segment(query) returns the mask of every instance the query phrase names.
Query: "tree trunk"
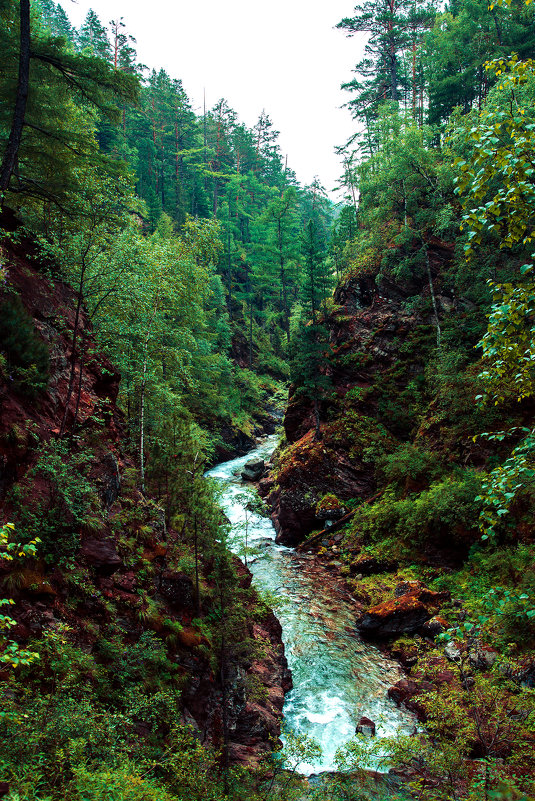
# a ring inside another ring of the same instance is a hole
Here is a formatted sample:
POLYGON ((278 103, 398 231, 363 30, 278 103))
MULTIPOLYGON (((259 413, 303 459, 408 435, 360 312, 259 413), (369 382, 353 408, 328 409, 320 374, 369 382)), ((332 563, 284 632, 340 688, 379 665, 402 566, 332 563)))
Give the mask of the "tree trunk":
POLYGON ((20 0, 20 44, 17 92, 10 134, 0 169, 0 192, 3 193, 7 190, 17 159, 24 124, 29 88, 30 48, 30 0, 20 0))
POLYGON ((74 432, 77 421, 81 396, 82 384, 85 359, 85 350, 86 342, 85 333, 82 333, 82 339, 79 364, 79 377, 77 390, 76 403, 71 431, 71 437, 74 432))
POLYGON ((323 438, 322 437, 321 429, 320 425, 319 404, 317 394, 318 390, 315 387, 314 408, 315 432, 314 440, 319 441, 323 438))
POLYGON ((199 587, 199 568, 198 545, 198 524, 197 515, 194 516, 194 547, 195 569, 195 602, 197 617, 201 618, 200 590, 199 587))
POLYGON ((141 492, 145 495, 145 475, 144 452, 144 440, 145 396, 147 369, 147 355, 145 354, 143 369, 143 377, 141 386, 140 403, 140 442, 139 446, 140 454, 140 474, 141 492))
POLYGON ((282 290, 283 319, 284 323, 284 329, 286 334, 288 344, 290 341, 290 335, 289 314, 287 294, 286 277, 285 266, 284 261, 283 240, 281 220, 279 216, 278 223, 278 241, 280 270, 280 278, 282 290))
POLYGON ((227 244, 228 256, 227 273, 228 295, 228 305, 229 321, 232 321, 232 269, 231 246, 230 217, 230 204, 229 206, 229 218, 227 232, 227 244))
POLYGON ((426 245, 425 250, 426 266, 430 291, 434 313, 437 333, 437 348, 441 348, 441 330, 439 317, 431 271, 430 267, 428 250, 426 245))
POLYGON ((251 295, 250 299, 249 322, 249 369, 252 370, 253 352, 253 301, 251 295))
POLYGON ((83 296, 84 268, 82 269, 79 286, 73 331, 71 343, 71 362, 68 387, 65 403, 65 407, 59 432, 59 436, 62 437, 65 431, 69 405, 73 390, 75 375, 76 353, 76 347, 81 309, 83 296))

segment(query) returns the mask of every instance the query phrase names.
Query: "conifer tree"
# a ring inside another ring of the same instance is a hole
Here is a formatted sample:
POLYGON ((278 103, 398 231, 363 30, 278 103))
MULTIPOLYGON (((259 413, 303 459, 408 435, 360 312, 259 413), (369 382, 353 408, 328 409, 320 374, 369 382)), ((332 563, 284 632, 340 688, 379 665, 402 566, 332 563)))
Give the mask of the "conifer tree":
POLYGON ((332 277, 325 251, 325 246, 317 220, 311 219, 306 226, 303 238, 304 264, 304 278, 301 293, 301 303, 295 325, 292 347, 292 381, 299 387, 299 391, 311 399, 313 403, 315 424, 315 439, 321 439, 320 411, 321 401, 330 385, 330 380, 326 372, 328 361, 327 356, 329 337, 329 332, 323 321, 327 298, 332 285, 332 277))
POLYGON ((388 101, 399 103, 406 97, 407 90, 411 89, 413 106, 416 111, 417 93, 416 50, 423 33, 431 25, 434 12, 431 5, 412 0, 364 0, 354 8, 354 16, 345 18, 336 26, 346 31, 348 37, 362 32, 369 35, 365 49, 364 58, 354 68, 357 77, 343 84, 343 88, 355 95, 347 104, 355 119, 362 121, 369 127, 381 103, 388 101), (407 51, 411 51, 412 77, 408 77, 403 62, 407 51))
POLYGON ((86 17, 79 30, 77 38, 79 49, 103 59, 109 63, 112 63, 112 49, 105 26, 101 22, 96 13, 90 9, 87 13, 86 17))

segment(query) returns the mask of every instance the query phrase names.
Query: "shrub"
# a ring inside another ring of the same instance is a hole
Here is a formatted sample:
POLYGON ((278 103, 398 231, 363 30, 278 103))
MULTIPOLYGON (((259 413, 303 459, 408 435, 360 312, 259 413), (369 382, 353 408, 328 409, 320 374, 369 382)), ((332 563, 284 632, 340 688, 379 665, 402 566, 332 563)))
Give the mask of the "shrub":
POLYGON ((398 499, 392 489, 388 489, 383 495, 380 501, 370 506, 363 506, 358 509, 351 527, 372 541, 394 536, 406 542, 420 543, 445 538, 450 547, 454 542, 465 545, 478 535, 479 504, 475 500, 480 488, 480 478, 474 470, 465 470, 457 475, 449 476, 432 484, 429 489, 416 496, 398 499))
POLYGON ((384 455, 377 460, 376 465, 379 476, 388 484, 393 484, 400 488, 406 487, 407 478, 419 484, 427 485, 439 478, 443 470, 437 455, 421 449, 410 443, 402 443, 393 453, 384 455))

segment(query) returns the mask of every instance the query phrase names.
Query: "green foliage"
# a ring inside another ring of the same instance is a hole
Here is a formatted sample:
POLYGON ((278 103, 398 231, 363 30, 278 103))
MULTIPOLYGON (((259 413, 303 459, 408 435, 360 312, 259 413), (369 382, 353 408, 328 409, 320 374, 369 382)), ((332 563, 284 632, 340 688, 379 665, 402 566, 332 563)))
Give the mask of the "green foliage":
POLYGON ((380 476, 381 480, 399 489, 403 489, 409 482, 419 485, 428 485, 440 477, 444 469, 437 454, 422 449, 411 443, 402 443, 391 453, 379 457, 376 462, 376 468, 380 476))
MULTIPOLYGON (((503 545, 491 550, 484 547, 476 548, 463 569, 453 576, 440 578, 439 587, 451 591, 452 595, 461 595, 470 614, 467 624, 468 633, 482 637, 500 650, 514 654, 518 650, 522 652, 531 647, 535 634, 535 622, 531 613, 535 596, 535 567, 532 547, 528 545, 503 545)), ((464 626, 459 636, 466 637, 464 626)))
MULTIPOLYGON (((532 239, 535 202, 531 178, 534 124, 529 112, 533 89, 533 63, 529 60, 523 62, 513 55, 509 60, 497 60, 486 66, 497 76, 498 83, 472 127, 460 128, 459 133, 472 147, 470 160, 457 159, 455 163, 458 170, 457 191, 464 196, 464 223, 469 230, 465 253, 469 258, 482 243, 485 231, 500 237, 500 246, 522 254, 532 239)), ((495 296, 487 332, 481 341, 485 370, 480 374, 487 393, 478 396, 478 400, 494 400, 495 405, 503 405, 515 397, 519 401, 532 395, 532 364, 534 351, 532 321, 534 291, 531 264, 524 264, 513 282, 502 284, 489 282, 495 296)), ((511 506, 526 481, 531 482, 533 475, 533 433, 530 428, 515 429, 484 435, 487 439, 498 442, 522 432, 524 438, 513 449, 506 461, 493 470, 483 488, 484 507, 480 523, 484 538, 494 538, 499 519, 508 514, 511 506)))
POLYGON ((28 477, 37 479, 41 488, 37 493, 32 486, 16 487, 12 490, 13 501, 17 504, 17 518, 25 539, 31 540, 38 536, 41 540, 43 558, 49 563, 69 564, 79 549, 81 526, 90 531, 94 525, 100 527, 100 503, 96 494, 95 486, 88 476, 91 466, 91 458, 84 452, 74 453, 66 441, 52 441, 42 447, 35 464, 28 477))
POLYGON ((5 357, 5 365, 4 370, 14 383, 17 389, 34 397, 47 388, 49 376, 49 356, 48 349, 42 339, 37 335, 33 321, 18 296, 5 298, 0 304, 0 353, 5 357))
POLYGON ((362 505, 357 510, 350 529, 374 542, 394 536, 404 543, 421 544, 444 537, 460 546, 470 544, 478 525, 480 507, 475 498, 481 485, 479 475, 474 471, 459 471, 458 475, 450 475, 440 481, 433 482, 429 488, 417 495, 399 499, 392 489, 387 489, 379 501, 371 505, 362 505))
MULTIPOLYGON (((36 554, 39 537, 23 545, 11 539, 16 527, 11 523, 0 525, 0 559, 10 563, 14 559, 28 558, 36 554)), ((5 666, 16 668, 27 665, 39 658, 39 653, 21 648, 16 642, 1 635, 0 640, 0 663, 5 666)), ((17 624, 10 615, 0 614, 0 632, 7 631, 17 624)), ((0 607, 14 605, 14 600, 2 598, 0 602, 0 607)))

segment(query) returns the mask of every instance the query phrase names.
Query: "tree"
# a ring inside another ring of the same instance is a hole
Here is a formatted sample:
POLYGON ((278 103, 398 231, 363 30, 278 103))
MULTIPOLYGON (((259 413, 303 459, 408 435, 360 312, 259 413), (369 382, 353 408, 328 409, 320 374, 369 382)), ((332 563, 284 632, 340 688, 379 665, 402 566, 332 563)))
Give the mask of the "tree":
POLYGON ((18 77, 15 102, 10 132, 0 167, 0 198, 8 187, 18 156, 25 118, 29 87, 30 53, 30 0, 20 0, 19 17, 19 54, 18 77))
MULTIPOLYGON (((468 159, 456 158, 457 190, 462 197, 465 212, 462 224, 468 228, 468 240, 464 250, 469 259, 483 243, 486 235, 499 237, 500 246, 514 253, 518 263, 527 258, 535 232, 535 166, 533 156, 535 149, 535 123, 532 100, 535 92, 535 63, 530 60, 521 62, 515 55, 508 60, 499 59, 486 66, 496 75, 498 82, 480 113, 457 133, 472 146, 472 151, 468 159)), ((535 359, 535 341, 533 323, 535 312, 534 263, 524 263, 519 269, 515 281, 501 284, 488 280, 494 296, 487 332, 481 341, 484 369, 481 374, 487 393, 477 399, 499 405, 534 396, 533 363, 535 359)), ((535 478, 535 431, 530 427, 515 427, 483 436, 499 442, 511 437, 518 442, 506 461, 491 471, 484 486, 481 526, 485 538, 495 537, 500 519, 507 515, 518 493, 535 478)))
MULTIPOLYGON (((415 54, 417 44, 425 28, 429 26, 433 11, 431 7, 405 0, 382 0, 378 3, 371 0, 364 0, 354 8, 354 16, 343 19, 336 27, 345 30, 348 37, 362 32, 369 35, 365 49, 365 58, 354 67, 357 77, 341 86, 356 96, 347 103, 355 118, 365 122, 368 127, 380 104, 389 100, 397 103, 401 101, 406 82, 402 67, 403 54, 409 49, 415 54)), ((413 60, 413 105, 416 89, 416 66, 413 60)))
POLYGON ((321 440, 320 403, 330 385, 330 380, 327 374, 329 332, 320 318, 321 310, 325 315, 327 299, 332 282, 332 278, 324 250, 324 245, 319 234, 317 221, 310 219, 307 225, 303 237, 303 250, 305 259, 304 278, 301 294, 301 303, 300 312, 294 323, 296 328, 292 344, 292 381, 299 387, 299 391, 308 396, 313 401, 315 425, 315 439, 321 440))
POLYGON ((128 228, 130 221, 125 212, 132 200, 129 182, 125 180, 121 184, 91 168, 83 174, 78 174, 79 186, 84 193, 77 194, 71 207, 72 215, 58 228, 53 227, 42 241, 43 248, 52 255, 61 268, 63 275, 73 285, 76 295, 75 315, 71 343, 69 380, 64 405, 64 412, 60 427, 60 437, 66 432, 68 420, 71 413, 70 430, 74 430, 77 420, 82 386, 85 357, 85 340, 82 331, 82 342, 79 348, 80 327, 84 306, 89 307, 91 316, 95 315, 103 302, 119 289, 124 269, 124 262, 128 260, 129 238, 121 236, 122 230, 128 228), (76 390, 75 409, 71 410, 71 399, 76 390), (75 382, 78 368, 77 390, 75 382))
POLYGON ((272 195, 273 199, 267 206, 259 219, 259 227, 255 233, 258 248, 257 252, 259 256, 258 275, 275 290, 281 323, 288 343, 290 338, 290 315, 292 302, 291 297, 293 288, 297 283, 299 254, 297 234, 298 229, 297 208, 297 194, 294 188, 290 187, 282 194, 275 190, 272 195))
MULTIPOLYGON (((76 182, 76 170, 86 161, 101 162, 106 160, 94 145, 94 110, 112 119, 118 117, 117 99, 135 100, 138 84, 135 77, 114 71, 100 58, 75 53, 65 44, 65 40, 56 38, 35 19, 32 24, 30 53, 30 31, 24 3, 19 7, 25 21, 19 25, 14 18, 14 2, 9 0, 0 18, 0 34, 2 41, 2 69, 0 73, 0 94, 9 100, 3 104, 0 116, 0 136, 4 149, 2 168, 1 190, 10 194, 62 206, 69 190, 76 182), (15 65, 19 62, 18 81, 14 82, 15 65), (16 182, 10 180, 16 165, 16 182)), ((108 160, 107 169, 121 169, 115 160, 108 160)))
POLYGON ((434 29, 426 35, 423 48, 423 63, 429 87, 428 121, 431 125, 444 124, 457 106, 466 114, 473 108, 481 109, 495 78, 485 67, 487 61, 501 57, 507 58, 514 51, 522 58, 532 55, 534 46, 534 10, 524 3, 512 3, 508 8, 482 0, 454 0, 437 19, 434 29))
POLYGON ((94 11, 90 9, 87 13, 86 17, 79 30, 77 38, 78 47, 82 51, 101 58, 109 63, 112 61, 112 50, 106 29, 94 11))
POLYGON ((38 0, 44 22, 49 28, 52 34, 59 37, 63 37, 68 40, 72 45, 75 41, 75 31, 69 20, 67 15, 59 3, 54 3, 53 0, 38 0))

